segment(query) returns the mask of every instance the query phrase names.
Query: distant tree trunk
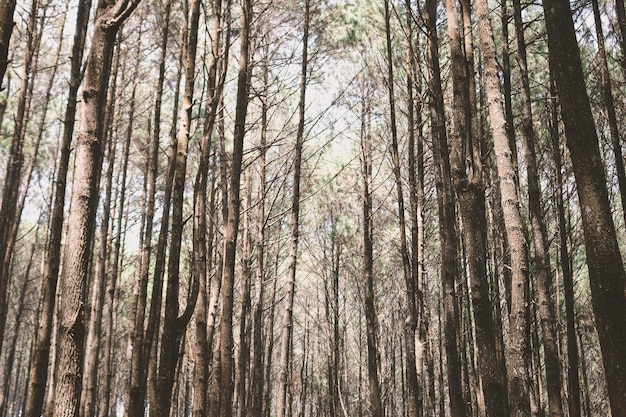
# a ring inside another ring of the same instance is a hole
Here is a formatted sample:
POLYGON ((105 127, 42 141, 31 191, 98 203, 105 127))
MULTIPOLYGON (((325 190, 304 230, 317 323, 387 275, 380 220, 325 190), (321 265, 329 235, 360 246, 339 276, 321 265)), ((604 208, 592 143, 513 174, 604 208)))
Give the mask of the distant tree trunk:
POLYGON ((264 354, 263 337, 263 313, 265 286, 264 282, 266 275, 265 270, 266 220, 266 209, 265 205, 267 189, 267 148, 268 108, 267 92, 269 88, 267 49, 264 54, 262 61, 262 68, 263 90, 265 94, 261 94, 261 117, 259 153, 259 196, 257 218, 257 238, 256 249, 255 292, 252 315, 253 337, 252 347, 253 357, 251 373, 251 381, 252 390, 250 406, 251 417, 262 417, 263 403, 263 395, 265 388, 263 373, 263 358, 264 354))
POLYGON ((34 351, 30 370, 25 412, 25 417, 38 417, 42 411, 47 382, 50 348, 56 297, 57 282, 59 273, 62 235, 64 219, 65 197, 67 177, 70 155, 71 141, 73 134, 76 110, 78 89, 82 78, 81 68, 90 8, 92 0, 88 0, 79 3, 76 19, 76 29, 73 42, 69 86, 69 92, 66 106, 60 154, 56 174, 48 244, 40 292, 41 302, 41 310, 34 351))
POLYGON ((626 357, 623 353, 623 347, 626 343, 626 299, 625 295, 626 275, 617 240, 616 230, 612 218, 605 175, 589 99, 585 87, 585 81, 570 6, 566 0, 545 0, 544 6, 550 58, 554 65, 554 71, 570 155, 575 175, 581 211, 592 300, 604 365, 612 417, 626 416, 626 398, 623 394, 623 388, 626 384, 626 357))
POLYGON ((513 157, 506 130, 506 122, 503 110, 491 21, 489 8, 486 0, 475 0, 482 56, 483 60, 486 93, 489 105, 489 113, 496 157, 507 240, 511 258, 512 290, 511 296, 510 337, 508 361, 509 370, 508 374, 510 393, 510 412, 513 417, 528 416, 530 412, 528 394, 529 384, 526 368, 526 344, 525 333, 527 318, 526 305, 528 301, 527 286, 528 275, 527 266, 527 254, 518 197, 519 193, 517 188, 516 171, 512 158, 513 157))
POLYGON ((15 0, 7 0, 0 5, 0 91, 3 89, 2 84, 8 64, 8 55, 10 40, 15 23, 13 22, 15 8, 17 1, 15 0))
POLYGON ((619 40, 621 55, 620 60, 620 64, 624 78, 626 79, 626 10, 624 0, 615 0, 615 7, 617 14, 617 19, 620 33, 619 40))
POLYGON ((384 417, 381 390, 378 373, 377 325, 377 318, 375 300, 373 269, 373 230, 371 184, 372 167, 371 162, 370 113, 368 91, 363 92, 361 118, 361 141, 362 155, 363 189, 362 201, 363 207, 363 270, 365 285, 364 301, 365 307, 367 343, 367 365, 369 385, 369 396, 371 413, 372 417, 384 417))
POLYGON ((60 306, 59 353, 58 373, 55 383, 55 402, 54 417, 76 417, 79 412, 83 362, 83 347, 85 332, 84 317, 85 285, 88 281, 89 271, 90 252, 92 245, 97 203, 97 183, 101 162, 101 155, 104 137, 104 113, 106 101, 109 75, 117 31, 122 23, 136 7, 140 0, 130 2, 122 1, 100 0, 92 41, 92 45, 86 68, 83 89, 83 105, 76 145, 76 169, 72 197, 72 210, 68 221, 70 226, 68 231, 66 261, 61 283, 62 302, 60 306))
POLYGON ((535 146, 536 136, 533 123, 530 85, 526 55, 526 42, 524 34, 524 25, 520 0, 513 0, 517 45, 517 56, 520 72, 520 92, 522 108, 522 128, 524 140, 525 158, 527 168, 528 202, 535 253, 536 288, 545 360, 546 378, 549 410, 552 417, 559 417, 563 415, 561 395, 560 361, 557 348, 556 321, 554 314, 551 293, 552 282, 550 261, 546 237, 546 231, 541 204, 541 190, 535 146))
POLYGON ((219 413, 220 417, 232 417, 234 388, 233 373, 234 364, 233 355, 233 322, 234 288, 236 257, 236 250, 240 217, 240 195, 243 152, 243 144, 246 131, 246 121, 251 73, 250 62, 250 41, 253 16, 252 0, 243 0, 243 8, 241 18, 239 69, 237 80, 237 87, 232 159, 230 168, 230 186, 228 192, 228 216, 224 219, 225 225, 222 276, 221 307, 220 338, 220 396, 219 413))
MULTIPOLYGON (((604 104, 606 108, 611 141, 615 160, 615 166, 620 194, 624 224, 626 228, 626 175, 620 135, 614 97, 611 85, 610 73, 607 60, 605 42, 599 5, 597 0, 592 0, 591 3, 594 16, 595 28, 598 45, 598 55, 604 100, 604 104)), ((617 5, 624 0, 616 0, 617 5)))
POLYGON ((17 231, 20 220, 17 210, 20 184, 22 180, 22 171, 24 163, 24 143, 26 135, 26 127, 29 119, 30 101, 39 47, 38 14, 40 9, 39 0, 32 0, 30 10, 27 31, 27 42, 23 69, 20 75, 21 80, 16 114, 14 118, 15 122, 8 157, 2 192, 2 200, 0 206, 0 352, 2 349, 8 309, 8 302, 7 297, 10 284, 10 271, 17 231))
MULTIPOLYGON (((387 82, 390 111, 391 135, 391 145, 390 150, 395 181, 396 199, 398 206, 398 221, 400 245, 400 253, 402 260, 403 274, 405 283, 406 309, 407 316, 405 320, 404 339, 407 354, 406 361, 406 374, 408 385, 408 413, 409 417, 415 417, 421 408, 420 400, 421 394, 417 378, 415 333, 417 326, 416 297, 417 285, 413 275, 407 242, 403 181, 401 173, 397 126, 396 107, 394 85, 394 70, 392 44, 391 13, 389 1, 385 0, 385 25, 387 69, 387 82)), ((412 93, 413 83, 410 78, 408 82, 409 102, 409 141, 414 142, 415 134, 414 129, 412 93)), ((412 20, 409 3, 407 10, 407 35, 409 43, 408 51, 410 55, 413 47, 412 20)), ((415 161, 411 156, 408 161, 415 161)), ((411 55, 408 59, 414 59, 411 55)))
MULTIPOLYGON (((131 316, 129 327, 128 349, 129 353, 129 378, 128 387, 125 399, 125 417, 143 416, 145 393, 142 389, 148 374, 143 364, 145 339, 144 328, 151 254, 156 195, 156 183, 158 175, 158 165, 160 150, 161 116, 167 47, 169 32, 172 0, 166 0, 163 19, 158 81, 156 87, 155 105, 152 138, 146 150, 146 163, 147 167, 144 198, 145 214, 142 220, 142 230, 140 234, 140 250, 137 256, 139 265, 136 271, 132 303, 130 308, 131 316)), ((163 218, 169 218, 169 197, 164 205, 163 218)))
POLYGON ((568 248, 568 232, 565 214, 563 191, 562 159, 559 134, 558 130, 559 120, 557 107, 556 94, 553 75, 551 70, 550 77, 550 107, 549 129, 552 147, 552 156, 555 166, 555 195, 559 234, 559 257, 563 280, 566 324, 567 350, 568 408, 570 417, 581 417, 580 379, 579 374, 579 357, 575 324, 574 301, 574 288, 573 275, 570 265, 570 256, 568 248))
POLYGON ((281 336, 277 408, 277 417, 285 417, 286 413, 288 382, 288 371, 291 367, 291 359, 293 324, 293 309, 295 294, 296 274, 298 255, 300 204, 300 191, 302 156, 302 151, 304 139, 305 112, 306 106, 306 93, 308 81, 308 54, 310 11, 310 0, 304 0, 302 54, 298 111, 298 124, 296 134, 295 152, 293 164, 293 189, 291 198, 289 263, 286 300, 284 309, 281 336))
POLYGON ((195 313, 195 344, 196 366, 193 382, 193 412, 195 417, 203 417, 207 415, 208 401, 207 397, 209 357, 209 348, 207 337, 207 314, 208 304, 207 295, 209 266, 213 255, 207 244, 207 238, 212 249, 213 236, 207 233, 207 191, 209 164, 213 131, 217 114, 217 107, 221 97, 222 81, 218 86, 218 65, 220 61, 221 43, 222 1, 216 0, 211 3, 213 14, 210 21, 211 50, 208 65, 208 96, 205 111, 205 117, 201 145, 201 157, 194 186, 194 271, 199 287, 199 296, 195 313))
POLYGON ((157 381, 157 415, 166 417, 170 412, 172 397, 172 391, 182 338, 195 306, 199 290, 198 277, 194 275, 191 293, 188 298, 184 312, 179 317, 180 266, 184 221, 184 194, 187 165, 188 142, 191 135, 191 130, 194 87, 200 11, 200 0, 193 0, 190 7, 190 16, 185 18, 184 23, 187 27, 184 46, 184 57, 185 85, 183 97, 182 119, 177 142, 176 154, 174 162, 174 171, 172 199, 172 212, 169 255, 167 270, 167 282, 157 381))

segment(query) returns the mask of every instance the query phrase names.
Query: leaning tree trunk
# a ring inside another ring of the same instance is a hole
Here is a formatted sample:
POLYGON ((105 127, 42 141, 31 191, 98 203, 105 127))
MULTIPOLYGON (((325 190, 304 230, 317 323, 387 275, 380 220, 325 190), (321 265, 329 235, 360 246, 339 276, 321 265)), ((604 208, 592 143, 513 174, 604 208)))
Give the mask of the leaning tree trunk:
POLYGON ((508 372, 510 395, 510 415, 514 417, 530 416, 528 389, 529 384, 526 368, 527 363, 525 330, 528 319, 526 305, 528 300, 527 287, 528 274, 527 267, 527 254, 518 197, 519 193, 516 178, 516 169, 513 163, 512 154, 507 134, 505 117, 503 109, 490 14, 490 10, 486 0, 475 0, 481 49, 484 66, 485 87, 489 105, 489 112, 500 185, 503 213, 508 246, 511 258, 512 287, 511 295, 510 332, 508 355, 508 372))
POLYGON ((280 351, 280 372, 278 388, 277 417, 285 417, 287 406, 288 372, 291 367, 291 358, 293 323, 293 309, 295 293, 296 273, 298 255, 300 200, 300 191, 302 156, 302 152, 304 137, 305 111, 306 105, 306 91, 308 80, 308 53, 310 10, 310 0, 305 0, 304 20, 301 70, 300 79, 300 93, 298 109, 298 125, 296 135, 293 178, 293 187, 291 199, 290 236, 289 269, 288 273, 287 292, 283 316, 280 351))
POLYGON ((543 342, 549 410, 552 417, 559 417, 563 415, 561 392, 560 361, 557 347, 556 322, 551 298, 552 274, 548 250, 545 225, 541 203, 541 191, 535 147, 536 137, 533 122, 531 96, 526 55, 526 45, 520 0, 513 0, 518 53, 517 57, 520 71, 520 90, 522 109, 522 123, 527 171, 528 193, 528 204, 531 220, 532 235, 535 251, 536 289, 543 342))
POLYGON ((60 323, 58 340, 59 354, 58 371, 55 383, 55 405, 53 415, 57 417, 76 417, 79 412, 83 362, 83 348, 85 332, 84 316, 85 292, 84 287, 88 281, 90 254, 93 239, 97 201, 97 181, 99 174, 104 136, 104 117, 109 75, 117 31, 122 23, 136 7, 140 0, 115 2, 110 0, 100 0, 93 34, 91 51, 88 59, 83 87, 83 105, 76 141, 76 168, 73 188, 66 257, 64 272, 61 278, 61 292, 63 297, 60 307, 60 323))
POLYGON ((618 244, 616 231, 612 216, 603 164, 589 98, 586 92, 585 81, 570 6, 568 0, 544 0, 544 7, 550 57, 553 65, 568 146, 575 176, 580 204, 592 301, 605 371, 612 417, 626 416, 626 398, 622 389, 626 384, 626 357, 623 353, 623 347, 626 343, 626 299, 625 295, 626 275, 618 244))

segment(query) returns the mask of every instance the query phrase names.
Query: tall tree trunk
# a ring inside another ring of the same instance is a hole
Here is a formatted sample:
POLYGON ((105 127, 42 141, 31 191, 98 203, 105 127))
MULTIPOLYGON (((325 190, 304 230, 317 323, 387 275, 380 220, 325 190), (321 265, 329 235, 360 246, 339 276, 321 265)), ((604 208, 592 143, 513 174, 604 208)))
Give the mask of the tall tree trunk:
POLYGON ((383 417, 384 413, 382 401, 382 396, 378 373, 378 362, 377 331, 378 323, 376 311, 373 270, 373 239, 372 198, 370 189, 372 184, 372 176, 370 124, 370 93, 367 88, 363 92, 361 118, 361 137, 363 184, 363 194, 362 198, 363 210, 363 270, 365 285, 364 302, 365 306, 367 351, 367 363, 371 417, 383 417))
POLYGON ((183 313, 179 317, 180 266, 180 262, 184 223, 183 202, 187 165, 188 142, 191 135, 191 130, 194 87, 200 11, 200 0, 193 0, 190 9, 190 16, 186 17, 184 23, 187 27, 184 46, 185 85, 183 97, 181 126, 178 135, 176 154, 174 162, 174 177, 172 197, 172 212, 169 255, 167 270, 167 282, 163 323, 163 328, 161 340, 157 381, 157 415, 166 417, 170 412, 172 397, 172 391, 182 338, 195 306, 199 290, 198 276, 193 276, 192 290, 183 313))
MULTIPOLYGON (((455 288, 460 278, 460 272, 458 238, 455 224, 456 218, 456 212, 451 174, 451 166, 445 124, 443 94, 441 87, 441 78, 439 66, 439 58, 438 41, 436 37, 436 2, 429 2, 426 6, 431 8, 428 13, 430 21, 427 25, 431 44, 429 48, 431 101, 430 110, 433 127, 433 149, 436 166, 437 178, 436 182, 439 219, 440 224, 439 229, 441 244, 441 268, 444 316, 444 332, 446 356, 447 361, 448 391, 450 402, 450 412, 452 417, 458 417, 467 415, 463 396, 460 353, 459 355, 459 315, 457 295, 455 288)), ((458 38, 459 34, 456 5, 455 0, 446 0, 445 5, 448 22, 448 31, 450 39, 458 38)))
POLYGON ((10 272, 16 233, 20 220, 17 210, 20 184, 22 180, 22 171, 24 163, 24 144, 32 94, 32 85, 36 68, 40 37, 37 24, 40 7, 39 0, 32 0, 30 10, 27 31, 27 42, 23 69, 20 75, 21 80, 13 133, 8 157, 0 207, 0 352, 2 349, 8 309, 8 302, 7 297, 10 284, 10 272))
POLYGON ((56 290, 59 273, 62 235, 64 220, 65 197, 67 177, 69 165, 71 140, 73 135, 77 103, 78 88, 82 79, 81 69, 90 9, 92 0, 87 0, 79 3, 76 19, 76 28, 73 42, 69 86, 69 92, 66 104, 59 158, 56 175, 50 226, 49 241, 46 252, 44 271, 41 283, 40 295, 41 299, 41 310, 34 351, 30 370, 25 412, 26 417, 38 417, 42 411, 47 382, 49 360, 56 296, 56 290))
POLYGON ((596 321, 604 365, 612 417, 626 416, 626 398, 623 394, 623 388, 626 384, 626 356, 621 352, 626 340, 626 299, 625 295, 626 275, 617 240, 616 230, 612 218, 605 175, 589 99, 585 89, 585 81, 570 6, 566 0, 545 0, 544 5, 550 57, 554 65, 554 71, 570 155, 572 161, 580 203, 593 308, 596 321))
POLYGON ((54 417, 77 416, 79 411, 82 376, 83 347, 85 332, 84 317, 85 285, 88 281, 90 254, 92 244, 97 204, 97 181, 99 174, 104 136, 104 112, 106 101, 109 75, 116 35, 121 24, 137 6, 140 0, 135 0, 131 2, 121 1, 100 0, 95 25, 91 49, 86 68, 83 89, 83 105, 76 145, 76 168, 72 197, 72 210, 70 214, 67 250, 64 272, 61 281, 62 302, 60 306, 59 353, 58 374, 55 383, 55 400, 54 417))
POLYGON ((241 22, 239 69, 237 80, 237 87, 232 159, 230 169, 230 181, 228 193, 228 216, 224 219, 225 225, 222 276, 220 342, 220 417, 232 417, 234 388, 233 373, 234 363, 233 356, 233 320, 234 288, 237 240, 240 217, 240 195, 244 137, 246 132, 246 121, 251 73, 250 62, 250 41, 253 16, 252 0, 243 0, 241 22))
POLYGON ((520 0, 513 0, 517 45, 517 58, 520 71, 520 92, 522 108, 522 124, 527 172, 528 194, 528 202, 535 253, 536 289, 544 351, 549 410, 552 417, 559 417, 563 415, 561 396, 560 362, 558 353, 556 329, 556 323, 551 295, 552 282, 550 261, 546 237, 546 231, 541 204, 541 192, 537 160, 535 148, 536 138, 533 122, 531 96, 526 51, 526 43, 524 33, 524 24, 522 18, 522 9, 520 0))
POLYGON ((267 190, 267 153, 268 107, 267 92, 269 88, 269 74, 267 48, 265 48, 262 63, 263 90, 265 94, 261 94, 261 126, 259 150, 259 195, 257 219, 256 265, 255 276, 255 294, 253 304, 253 340, 252 344, 253 358, 251 373, 252 389, 250 408, 252 417, 262 417, 263 403, 263 395, 265 388, 263 373, 263 358, 264 354, 263 337, 263 313, 265 286, 264 282, 266 277, 265 266, 265 252, 267 230, 266 225, 266 209, 265 205, 267 190))
MULTIPOLYGON (((128 387, 125 400, 125 417, 142 416, 144 412, 143 402, 146 394, 142 394, 142 385, 147 377, 143 359, 144 343, 150 343, 145 340, 144 327, 152 246, 153 226, 155 212, 156 190, 156 183, 158 176, 158 165, 160 150, 161 116, 167 53, 167 44, 169 39, 171 8, 173 0, 166 0, 163 19, 158 81, 156 87, 155 105, 152 138, 146 152, 147 168, 144 199, 144 215, 140 237, 140 250, 137 256, 138 267, 136 271, 132 303, 130 308, 131 316, 128 333, 129 333, 128 346, 130 369, 128 387)), ((169 197, 163 207, 163 218, 169 218, 169 197)))
POLYGON ((563 194, 562 158, 558 128, 559 122, 556 94, 553 75, 551 70, 550 77, 550 110, 549 127, 552 149, 552 159, 555 165, 555 195, 559 234, 559 257, 563 280, 565 311, 567 346, 567 377, 568 409, 570 417, 581 417, 580 379, 579 374, 579 357, 575 324, 574 301, 574 288, 573 275, 570 265, 570 256, 568 246, 568 232, 565 214, 565 204, 563 194))
POLYGON ((302 54, 298 111, 298 121, 293 168, 293 187, 291 199, 289 267, 288 272, 287 291, 283 316, 281 336, 277 412, 277 417, 285 417, 286 413, 288 382, 288 371, 291 367, 291 359, 293 324, 293 309, 295 294, 296 274, 298 255, 300 204, 300 191, 302 156, 302 151, 304 139, 304 132, 306 101, 306 92, 308 81, 308 54, 310 11, 310 0, 305 0, 302 46, 302 54))
MULTIPOLYGON (((194 391, 193 402, 193 412, 196 417, 206 416, 208 403, 207 394, 208 381, 209 351, 210 347, 207 339, 207 312, 208 304, 207 295, 208 279, 207 275, 213 254, 207 246, 207 187, 212 138, 223 81, 218 79, 218 67, 221 49, 222 0, 214 0, 212 4, 213 13, 211 18, 210 29, 212 42, 208 65, 208 95, 205 112, 205 118, 201 146, 201 157, 194 186, 194 272, 200 289, 198 302, 195 313, 196 353, 196 369, 193 381, 194 391)), ((209 244, 212 248, 213 236, 208 234, 209 244)))
POLYGON ((510 415, 516 417, 528 416, 530 412, 528 395, 529 383, 526 368, 526 347, 525 330, 528 319, 526 309, 528 298, 526 283, 528 279, 527 262, 527 254, 518 197, 519 193, 516 178, 516 169, 513 163, 511 150, 506 130, 506 122, 503 110, 493 34, 489 8, 486 0, 475 0, 482 57, 484 68, 485 86, 489 107, 489 113, 496 157, 507 240, 511 258, 512 289, 511 296, 510 335, 508 362, 509 370, 508 374, 510 393, 510 415))
MULTIPOLYGON (((469 110, 475 107, 475 99, 469 93, 473 87, 473 60, 464 55, 459 32, 451 22, 457 16, 449 14, 448 19, 450 37, 454 100, 453 137, 451 143, 451 160, 452 176, 459 203, 459 209, 463 225, 462 230, 467 256, 471 286, 471 293, 476 332, 476 342, 478 350, 478 367, 482 383, 486 416, 494 416, 508 413, 508 402, 506 384, 497 359, 495 332, 487 275, 486 255, 487 245, 485 199, 481 145, 476 129, 471 128, 476 125, 476 115, 469 110)), ((469 4, 464 5, 464 16, 469 13, 469 4)), ((471 32, 465 34, 465 38, 471 38, 471 32)), ((471 25, 466 24, 466 30, 471 29, 471 25)), ((466 45, 465 51, 472 49, 466 45)))
MULTIPOLYGON (((614 97, 611 85, 610 73, 607 58, 604 35, 602 27, 602 22, 598 0, 592 0, 591 3, 594 17, 596 37, 598 44, 598 55, 604 100, 604 104, 606 108, 610 135, 615 161, 615 166, 620 194, 624 224, 626 228, 626 174, 619 129, 614 97)), ((624 0, 616 0, 617 5, 624 0)))

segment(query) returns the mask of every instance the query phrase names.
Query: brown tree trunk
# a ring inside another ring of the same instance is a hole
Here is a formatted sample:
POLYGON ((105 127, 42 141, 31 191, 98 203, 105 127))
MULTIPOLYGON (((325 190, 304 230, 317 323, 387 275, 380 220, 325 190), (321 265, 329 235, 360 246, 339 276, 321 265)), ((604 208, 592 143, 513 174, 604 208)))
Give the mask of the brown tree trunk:
POLYGON ((516 417, 528 416, 530 412, 528 393, 529 385, 526 367, 526 344, 525 333, 527 318, 526 305, 528 301, 527 292, 527 254, 518 197, 519 193, 516 180, 516 169, 513 163, 511 150, 506 130, 506 123, 502 103, 500 87, 489 7, 486 0, 476 0, 474 3, 476 8, 482 57, 484 68, 485 86, 489 107, 489 113, 496 157, 507 240, 511 258, 512 289, 511 296, 510 335, 508 362, 509 370, 508 374, 510 393, 510 415, 516 417))
POLYGON ((100 0, 90 54, 88 59, 83 87, 83 105, 76 145, 76 168, 72 197, 72 210, 70 214, 67 251, 64 271, 61 282, 62 302, 60 306, 59 353, 58 373, 55 383, 55 400, 54 417, 68 416, 78 416, 82 375, 83 348, 85 331, 84 318, 85 285, 88 280, 90 255, 92 245, 97 201, 97 183, 101 162, 101 155, 104 137, 104 111, 106 102, 109 74, 116 35, 121 24, 137 6, 140 0, 129 2, 100 0))
POLYGON ((198 30, 200 14, 200 0, 192 0, 189 17, 185 17, 184 24, 187 28, 185 33, 184 52, 185 85, 183 97, 181 126, 178 135, 176 154, 174 162, 174 173, 172 197, 172 211, 169 255, 167 270, 167 282, 157 381, 157 408, 156 413, 160 416, 167 416, 170 412, 172 400, 172 391, 182 338, 195 306, 199 290, 198 276, 193 276, 192 290, 187 300, 187 304, 183 313, 179 316, 180 269, 181 248, 183 236, 184 218, 184 194, 187 165, 188 142, 191 135, 192 111, 198 37, 198 30))
POLYGON ((306 92, 308 81, 308 54, 310 11, 310 0, 305 0, 303 27, 302 54, 298 111, 298 124, 296 136, 295 152, 293 166, 293 189, 291 198, 289 263, 286 300, 284 309, 281 336, 277 408, 277 417, 285 417, 286 413, 288 382, 288 371, 291 367, 291 359, 293 324, 293 313, 298 255, 300 206, 300 191, 302 156, 302 151, 304 139, 304 132, 306 101, 306 92))
MULTIPOLYGON (((168 0, 165 5, 162 27, 162 33, 158 81, 157 80, 152 138, 147 148, 146 157, 147 168, 144 198, 145 214, 142 220, 142 230, 140 234, 140 250, 137 256, 138 267, 136 271, 133 292, 133 300, 130 308, 131 316, 128 333, 129 333, 128 346, 130 371, 127 392, 125 398, 125 417, 143 416, 145 394, 142 388, 147 377, 143 354, 145 341, 144 326, 145 318, 151 254, 156 195, 156 183, 158 175, 158 168, 161 127, 161 115, 165 74, 165 65, 168 41, 172 0, 168 0)), ((169 205, 164 203, 163 218, 169 218, 169 205)))
MULTIPOLYGON (((471 295, 476 331, 476 342, 478 350, 478 367, 482 383, 486 416, 494 416, 508 413, 508 401, 505 381, 498 364, 494 324, 487 277, 486 252, 487 248, 485 199, 481 146, 476 129, 471 128, 476 124, 476 115, 469 110, 475 107, 475 99, 470 94, 473 76, 473 58, 464 56, 459 32, 451 22, 457 16, 449 14, 448 19, 450 37, 454 100, 453 137, 451 143, 451 157, 452 175, 459 203, 459 209, 463 225, 462 230, 467 256, 471 286, 471 295), (465 165, 469 160, 469 168, 465 165)), ((471 41, 471 32, 465 34, 466 41, 466 51, 471 50, 467 43, 471 41)), ((469 12, 469 5, 465 4, 464 10, 466 17, 469 12)), ((472 25, 466 24, 466 30, 470 30, 472 25)))
POLYGON ((70 148, 74 127, 78 90, 82 77, 81 69, 91 1, 87 0, 79 3, 76 19, 76 28, 73 43, 68 95, 61 143, 61 152, 58 163, 55 184, 48 245, 40 291, 41 303, 41 310, 39 323, 30 371, 25 413, 26 417, 35 417, 40 415, 42 411, 47 382, 50 348, 56 297, 56 291, 60 265, 61 243, 64 219, 65 194, 70 155, 70 148))
POLYGON ((367 363, 371 417, 383 417, 384 415, 378 371, 377 326, 378 328, 375 300, 373 269, 373 239, 372 198, 370 190, 372 168, 371 164, 370 125, 369 91, 366 90, 362 93, 361 132, 362 164, 363 178, 363 194, 362 198, 363 210, 363 271, 365 284, 364 303, 366 322, 367 348, 367 363))
POLYGON ((575 324, 574 301, 574 288, 573 275, 570 265, 570 256, 568 246, 568 232, 565 214, 562 166, 562 160, 558 128, 559 120, 557 107, 556 94, 553 75, 551 70, 550 77, 550 108, 549 129, 552 147, 552 156, 555 166, 555 195, 559 234, 559 257, 563 280, 565 311, 567 346, 567 350, 568 409, 570 417, 581 417, 580 379, 579 374, 579 357, 575 324))
POLYGON ((10 40, 15 23, 13 22, 15 8, 17 1, 15 0, 7 0, 0 5, 0 91, 3 89, 2 84, 8 64, 8 55, 10 40))
POLYGON ((520 71, 520 91, 522 110, 522 124, 527 172, 528 194, 528 202, 535 253, 536 291, 544 351, 549 410, 552 417, 559 417, 563 415, 561 396, 560 362, 557 345, 556 324, 551 296, 552 274, 546 238, 546 232, 541 203, 541 192, 537 160, 535 148, 536 138, 533 122, 531 96, 527 61, 526 56, 526 43, 524 33, 524 23, 522 19, 522 9, 520 0, 513 0, 517 45, 517 58, 520 71))
POLYGON ((605 175, 589 99, 586 93, 584 76, 569 2, 562 0, 545 0, 544 5, 550 58, 554 65, 554 71, 570 155, 574 171, 580 203, 593 308, 596 321, 604 365, 612 417, 626 416, 626 398, 623 394, 623 388, 626 384, 626 357, 623 353, 623 347, 626 343, 626 300, 625 293, 626 275, 617 240, 616 230, 612 218, 605 175))
POLYGON ((22 171, 24 163, 24 144, 29 116, 30 100, 32 96, 32 85, 36 68, 40 37, 37 24, 40 7, 39 0, 32 0, 30 10, 27 31, 27 42, 25 54, 25 61, 20 76, 21 80, 19 92, 17 111, 14 118, 15 122, 7 162, 0 207, 0 352, 2 349, 8 309, 8 302, 7 297, 10 284, 10 270, 17 230, 20 220, 17 210, 20 184, 22 180, 22 171))
MULTIPOLYGON (((604 100, 604 104, 606 108, 610 135, 615 161, 615 166, 620 194, 624 223, 626 227, 626 174, 619 129, 614 97, 611 85, 610 73, 607 58, 604 35, 602 27, 602 22, 598 0, 592 0, 591 3, 594 17, 596 37, 598 44, 598 55, 604 100)), ((617 5, 623 0, 616 0, 617 5)))
POLYGON ((246 131, 246 120, 249 97, 249 89, 251 73, 250 62, 250 41, 253 16, 252 0, 244 0, 241 21, 239 68, 237 80, 237 87, 232 159, 230 167, 230 181, 228 193, 228 216, 224 219, 225 225, 222 276, 221 307, 220 338, 220 396, 219 413, 220 417, 232 417, 234 388, 233 373, 234 363, 233 356, 233 315, 236 250, 240 217, 240 195, 243 152, 243 144, 246 131))

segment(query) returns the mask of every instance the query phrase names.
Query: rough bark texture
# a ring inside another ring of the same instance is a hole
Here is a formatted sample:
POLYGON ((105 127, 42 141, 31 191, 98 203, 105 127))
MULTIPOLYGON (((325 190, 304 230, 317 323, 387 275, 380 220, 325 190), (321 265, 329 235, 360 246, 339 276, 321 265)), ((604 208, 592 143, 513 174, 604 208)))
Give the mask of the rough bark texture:
POLYGON ((72 194, 72 210, 68 219, 69 227, 64 271, 61 281, 62 302, 60 306, 59 351, 59 358, 57 379, 55 383, 55 406, 53 416, 78 416, 82 379, 83 347, 85 332, 84 318, 85 286, 88 280, 90 255, 92 245, 97 204, 97 181, 101 164, 101 156, 103 144, 104 114, 110 68, 116 35, 120 25, 132 12, 140 0, 131 2, 121 1, 117 3, 105 0, 100 0, 97 10, 91 49, 86 68, 83 89, 83 105, 76 140, 76 169, 72 194))
POLYGON ((25 415, 29 417, 35 417, 40 415, 43 407, 48 371, 50 348, 56 297, 56 290, 59 275, 62 233, 63 229, 66 186, 70 155, 70 147, 74 129, 78 89, 82 78, 81 69, 91 0, 79 3, 76 19, 76 30, 74 35, 68 95, 59 157, 50 226, 50 232, 40 292, 41 302, 41 309, 39 325, 29 378, 29 387, 26 400, 25 415))
POLYGON ((584 76, 570 6, 566 0, 545 0, 544 5, 550 58, 553 65, 568 146, 575 176, 582 217, 583 228, 593 307, 601 348, 612 415, 616 417, 626 416, 626 397, 622 391, 626 383, 626 357, 623 353, 623 347, 626 343, 626 300, 625 295, 626 275, 611 214, 605 175, 589 99, 586 93, 584 76))
POLYGON ((502 206, 508 246, 510 252, 512 284, 511 293, 510 332, 508 354, 508 374, 510 394, 510 415, 514 417, 530 415, 528 394, 529 386, 526 364, 526 340, 525 335, 527 323, 527 253, 518 198, 519 192, 517 188, 516 173, 506 129, 505 115, 503 110, 493 34, 489 8, 486 0, 476 0, 474 4, 476 8, 479 37, 484 68, 485 86, 489 106, 489 112, 500 185, 502 206))
POLYGON ((556 322, 551 295, 552 280, 545 225, 541 203, 541 191, 537 160, 535 148, 536 136, 533 124, 531 94, 526 55, 526 43, 524 33, 524 24, 522 18, 522 9, 520 0, 513 0, 517 45, 517 59, 520 71, 520 92, 522 108, 522 130, 524 142, 528 189, 528 207, 530 214, 535 263, 536 289, 541 330, 543 338, 543 348, 544 352, 549 411, 552 417, 559 417, 563 415, 561 396, 561 374, 556 331, 556 322))
POLYGON ((241 18, 241 44, 237 82, 237 91, 233 139, 234 143, 230 168, 230 181, 228 193, 228 214, 225 220, 224 250, 221 301, 220 344, 220 385, 219 413, 220 417, 231 417, 233 410, 233 397, 234 391, 233 370, 234 366, 233 353, 233 320, 234 288, 237 240, 240 217, 240 195, 244 137, 246 132, 246 117, 249 98, 250 68, 250 60, 249 45, 253 13, 251 0, 244 0, 241 18))

